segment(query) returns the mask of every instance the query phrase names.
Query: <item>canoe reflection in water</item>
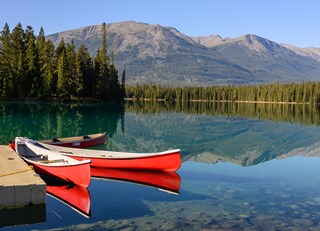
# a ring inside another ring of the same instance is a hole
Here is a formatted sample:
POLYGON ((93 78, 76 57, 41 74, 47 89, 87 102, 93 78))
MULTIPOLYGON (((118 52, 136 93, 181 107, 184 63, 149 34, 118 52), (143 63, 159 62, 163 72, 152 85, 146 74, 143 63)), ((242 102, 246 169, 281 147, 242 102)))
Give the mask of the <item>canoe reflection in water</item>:
POLYGON ((91 217, 90 204, 90 194, 87 188, 86 188, 76 185, 71 184, 71 185, 59 183, 58 181, 53 181, 48 179, 44 179, 47 185, 47 194, 53 198, 58 200, 82 215, 87 218, 91 217))
POLYGON ((91 167, 91 176, 96 179, 116 180, 117 181, 129 182, 141 185, 148 186, 159 189, 159 190, 174 194, 179 194, 179 192, 181 181, 180 176, 176 172, 156 171, 131 170, 123 169, 113 169, 107 168, 91 167))
MULTIPOLYGON (((130 170, 111 169, 105 168, 91 168, 92 178, 98 179, 109 180, 114 180, 129 183, 133 183, 145 186, 153 187, 165 192, 178 195, 180 187, 181 182, 180 177, 176 172, 154 171, 130 170)), ((90 194, 88 189, 77 185, 70 185, 53 180, 49 178, 44 178, 47 185, 47 194, 57 200, 65 204, 88 219, 91 215, 90 206, 90 194)))

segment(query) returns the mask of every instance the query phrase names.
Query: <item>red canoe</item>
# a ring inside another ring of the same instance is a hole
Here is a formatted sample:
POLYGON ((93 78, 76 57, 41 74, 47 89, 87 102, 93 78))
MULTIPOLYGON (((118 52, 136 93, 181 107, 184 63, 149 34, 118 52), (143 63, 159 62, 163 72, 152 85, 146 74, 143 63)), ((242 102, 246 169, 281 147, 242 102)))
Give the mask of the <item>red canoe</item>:
POLYGON ((90 209, 90 195, 88 189, 86 188, 75 185, 69 186, 71 185, 63 185, 59 184, 49 183, 46 181, 47 185, 46 190, 47 188, 47 193, 52 197, 60 201, 87 218, 89 218, 91 214, 90 209))
POLYGON ((36 142, 36 144, 43 148, 71 157, 77 160, 89 159, 92 161, 91 166, 96 167, 100 167, 113 168, 142 170, 165 171, 175 171, 180 168, 181 164, 180 149, 171 149, 163 152, 153 153, 135 153, 121 152, 109 151, 85 149, 71 148, 62 147, 36 142))
POLYGON ((180 176, 175 172, 154 171, 130 170, 125 170, 105 168, 92 168, 91 173, 93 178, 101 179, 105 179, 116 180, 135 183, 156 188, 160 190, 175 194, 179 194, 180 184, 181 183, 180 176))
POLYGON ((56 152, 44 149, 33 144, 34 141, 24 138, 20 137, 16 137, 15 142, 15 149, 22 159, 30 165, 32 165, 34 169, 38 174, 60 179, 66 182, 78 185, 83 187, 87 187, 90 183, 91 175, 90 165, 91 161, 87 160, 78 161, 74 159, 67 156, 64 156, 56 152))
POLYGON ((102 132, 104 133, 90 134, 92 135, 79 136, 63 138, 58 138, 43 140, 39 140, 39 142, 49 144, 66 147, 85 148, 96 146, 104 144, 107 138, 107 132, 102 132))

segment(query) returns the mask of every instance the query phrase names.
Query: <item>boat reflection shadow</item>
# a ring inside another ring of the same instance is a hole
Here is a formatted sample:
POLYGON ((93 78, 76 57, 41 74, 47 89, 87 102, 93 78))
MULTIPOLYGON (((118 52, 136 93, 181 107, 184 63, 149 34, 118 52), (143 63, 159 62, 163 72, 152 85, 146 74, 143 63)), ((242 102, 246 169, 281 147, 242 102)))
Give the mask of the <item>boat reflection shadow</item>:
POLYGON ((57 200, 63 203, 88 219, 91 215, 90 206, 90 194, 88 189, 77 185, 72 185, 51 180, 45 179, 45 181, 47 185, 47 194, 57 200))
POLYGON ((154 171, 132 170, 116 169, 93 167, 95 168, 91 168, 91 176, 96 179, 100 179, 113 180, 132 183, 152 187, 168 193, 179 194, 179 192, 181 181, 180 176, 176 172, 154 171))
MULTIPOLYGON (((104 168, 91 168, 91 172, 92 178, 98 179, 109 180, 114 180, 129 183, 133 183, 144 186, 153 187, 165 192, 178 195, 180 187, 181 181, 180 176, 175 172, 154 171, 130 170, 124 170, 104 168)), ((76 185, 69 185, 63 182, 45 178, 44 179, 47 185, 47 194, 57 200, 63 203, 74 210, 82 215, 88 219, 91 215, 90 204, 91 202, 89 189, 76 185)))

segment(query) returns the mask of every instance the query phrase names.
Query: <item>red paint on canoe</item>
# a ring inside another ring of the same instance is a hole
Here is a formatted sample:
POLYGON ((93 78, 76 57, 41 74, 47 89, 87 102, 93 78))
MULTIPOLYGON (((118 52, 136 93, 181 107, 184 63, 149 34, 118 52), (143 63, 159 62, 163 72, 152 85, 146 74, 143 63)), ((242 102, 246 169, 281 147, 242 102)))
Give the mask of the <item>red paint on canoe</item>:
POLYGON ((49 144, 63 147, 80 148, 86 148, 90 147, 97 146, 104 144, 107 138, 107 132, 103 132, 105 133, 101 133, 101 135, 97 136, 97 134, 90 135, 86 136, 72 137, 67 138, 63 138, 48 140, 42 140, 38 142, 49 144), (85 137, 89 137, 85 139, 82 138, 85 137), (52 141, 54 140, 58 140, 56 142, 52 141), (89 138, 92 136, 94 138, 89 138))
POLYGON ((91 178, 91 175, 90 162, 86 162, 75 165, 57 166, 49 166, 36 163, 38 162, 31 161, 26 158, 23 158, 28 164, 33 166, 34 170, 40 175, 43 175, 54 178, 57 178, 66 182, 81 186, 81 187, 85 187, 85 188, 89 186, 91 178))
POLYGON ((65 153, 61 153, 77 160, 81 160, 88 159, 92 161, 91 166, 94 167, 117 168, 122 169, 148 170, 157 171, 175 171, 179 169, 181 165, 180 151, 178 150, 172 152, 168 152, 168 154, 156 155, 143 157, 131 158, 119 158, 97 157, 93 157, 85 156, 87 157, 72 155, 65 153))
POLYGON ((9 147, 14 151, 16 151, 15 146, 15 142, 13 141, 9 141, 9 147))
POLYGON ((107 179, 118 180, 122 181, 131 182, 144 185, 154 187, 174 193, 178 194, 179 192, 181 181, 180 176, 176 172, 154 171, 130 170, 117 169, 103 168, 97 168, 93 167, 91 170, 91 175, 96 178, 103 179, 107 179))

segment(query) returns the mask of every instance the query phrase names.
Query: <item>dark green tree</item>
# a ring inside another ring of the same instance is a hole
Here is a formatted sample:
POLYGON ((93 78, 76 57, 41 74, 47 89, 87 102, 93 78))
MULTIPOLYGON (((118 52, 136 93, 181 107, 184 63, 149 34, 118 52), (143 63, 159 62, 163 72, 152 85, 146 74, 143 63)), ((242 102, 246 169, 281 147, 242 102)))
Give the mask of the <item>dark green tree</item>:
POLYGON ((67 43, 66 48, 66 58, 67 72, 65 77, 66 79, 65 84, 66 94, 70 96, 72 95, 76 95, 76 88, 75 83, 76 79, 78 79, 77 75, 76 58, 76 54, 74 42, 72 41, 71 43, 67 43))
POLYGON ((28 26, 26 30, 27 45, 26 56, 27 67, 26 74, 22 82, 23 84, 22 88, 24 92, 23 93, 25 96, 29 96, 33 98, 42 98, 44 94, 43 90, 44 86, 44 82, 42 76, 41 78, 39 63, 39 51, 37 45, 36 47, 34 32, 32 28, 33 27, 28 26))
POLYGON ((122 73, 121 84, 121 90, 120 88, 121 93, 121 97, 123 100, 126 96, 126 86, 125 88, 126 80, 126 70, 125 67, 122 73))
POLYGON ((12 62, 12 58, 11 33, 8 24, 6 23, 2 31, 1 30, 0 41, 0 97, 5 98, 9 98, 13 96, 14 92, 14 85, 16 78, 16 73, 12 62))
POLYGON ((15 73, 14 76, 13 88, 14 88, 13 92, 13 96, 16 97, 24 97, 25 95, 24 96, 25 91, 23 85, 27 67, 26 66, 26 47, 25 40, 26 42, 25 33, 20 22, 18 24, 13 30, 11 36, 11 45, 12 49, 11 58, 13 68, 15 73))
POLYGON ((63 50, 58 59, 57 70, 58 74, 57 87, 57 94, 58 98, 63 100, 68 99, 70 98, 69 85, 68 80, 69 82, 68 75, 68 68, 66 52, 67 51, 63 50))
POLYGON ((106 25, 104 22, 102 25, 102 45, 101 49, 98 49, 96 56, 94 60, 95 84, 95 90, 94 95, 99 99, 106 101, 122 101, 123 99, 121 92, 121 86, 119 82, 118 75, 118 70, 116 69, 115 62, 114 53, 111 54, 111 59, 108 55, 107 46, 107 34, 106 25))
POLYGON ((121 97, 123 98, 121 94, 121 88, 118 77, 118 71, 115 64, 115 56, 114 52, 111 53, 110 62, 110 68, 109 84, 109 88, 107 92, 107 98, 113 101, 116 101, 116 99, 120 99, 121 97))
POLYGON ((38 49, 39 63, 39 65, 38 63, 40 73, 39 78, 39 82, 40 84, 36 87, 33 89, 38 89, 37 96, 37 98, 45 98, 50 97, 53 92, 54 92, 53 88, 51 88, 50 83, 52 80, 55 67, 54 64, 54 47, 50 40, 46 41, 44 31, 42 27, 40 28, 39 34, 36 40, 36 45, 38 49))
POLYGON ((54 45, 53 44, 49 39, 45 44, 45 54, 44 59, 45 57, 45 62, 43 67, 42 72, 45 78, 45 82, 47 87, 47 91, 48 91, 46 95, 50 97, 58 95, 57 94, 57 85, 58 79, 57 62, 54 45))
POLYGON ((75 81, 75 85, 76 95, 79 97, 92 97, 93 93, 93 86, 94 78, 93 67, 93 63, 87 48, 82 44, 81 44, 78 49, 77 53, 76 62, 76 69, 77 75, 75 81))
POLYGON ((109 62, 109 58, 107 54, 107 38, 106 25, 104 22, 102 25, 102 46, 101 51, 99 48, 96 55, 96 56, 94 60, 94 66, 96 82, 95 83, 95 96, 100 99, 107 101, 108 100, 110 83, 110 73, 109 62))

